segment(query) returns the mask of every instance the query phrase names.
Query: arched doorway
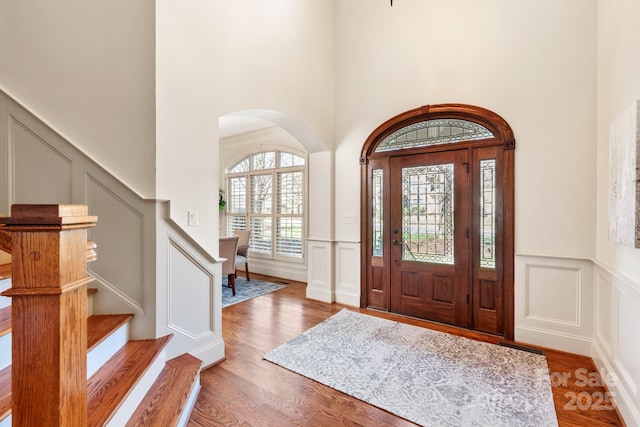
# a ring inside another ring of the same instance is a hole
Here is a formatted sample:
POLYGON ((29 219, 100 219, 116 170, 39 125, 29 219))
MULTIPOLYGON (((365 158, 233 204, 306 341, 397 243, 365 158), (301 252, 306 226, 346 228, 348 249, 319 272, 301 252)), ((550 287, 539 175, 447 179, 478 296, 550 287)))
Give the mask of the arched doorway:
POLYGON ((361 306, 442 322, 499 335, 513 340, 514 186, 514 156, 515 142, 511 128, 499 115, 480 107, 458 104, 444 104, 421 107, 395 116, 378 127, 365 142, 360 159, 362 167, 362 221, 361 306))

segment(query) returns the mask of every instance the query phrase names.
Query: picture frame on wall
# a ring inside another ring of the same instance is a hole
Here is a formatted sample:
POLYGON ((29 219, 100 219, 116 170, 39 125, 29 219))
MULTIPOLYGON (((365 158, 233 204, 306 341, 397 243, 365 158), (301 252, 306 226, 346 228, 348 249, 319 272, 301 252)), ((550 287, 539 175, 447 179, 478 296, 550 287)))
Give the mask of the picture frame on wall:
POLYGON ((634 248, 640 248, 640 168, 638 162, 640 155, 640 100, 636 101, 613 121, 610 126, 609 165, 609 240, 634 248))

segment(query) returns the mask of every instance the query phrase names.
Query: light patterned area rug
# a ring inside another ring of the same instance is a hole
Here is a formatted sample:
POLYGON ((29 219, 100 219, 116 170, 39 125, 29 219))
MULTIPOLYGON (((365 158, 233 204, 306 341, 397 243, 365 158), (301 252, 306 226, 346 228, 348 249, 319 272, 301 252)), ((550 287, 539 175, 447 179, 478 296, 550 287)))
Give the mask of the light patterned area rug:
POLYGON ((265 355, 265 359, 281 366, 423 426, 558 426, 546 360, 544 356, 521 350, 490 344, 358 313, 345 309, 265 355))
POLYGON ((232 296, 232 290, 227 285, 227 278, 223 276, 222 283, 222 308, 254 298, 263 295, 279 290, 285 287, 286 285, 256 280, 247 281, 244 277, 239 276, 235 279, 236 289, 236 295, 232 296))

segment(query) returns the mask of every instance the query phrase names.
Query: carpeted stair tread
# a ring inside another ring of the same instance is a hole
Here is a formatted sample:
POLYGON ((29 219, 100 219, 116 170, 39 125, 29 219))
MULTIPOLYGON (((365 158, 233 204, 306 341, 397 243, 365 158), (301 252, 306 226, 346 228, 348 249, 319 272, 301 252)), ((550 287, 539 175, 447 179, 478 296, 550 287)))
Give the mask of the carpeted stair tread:
POLYGON ((175 426, 179 420, 201 369, 202 361, 191 355, 186 353, 168 361, 161 373, 128 422, 126 426, 175 426))
POLYGON ((0 371, 0 421, 5 419, 11 412, 11 408, 12 404, 11 399, 11 366, 8 366, 0 371))
POLYGON ((172 336, 170 335, 156 339, 130 341, 122 348, 88 380, 87 394, 88 406, 88 426, 102 426, 109 421, 133 388, 149 367, 162 351, 172 336))
POLYGON ((99 344, 112 333, 130 320, 133 316, 133 314, 115 314, 111 315, 93 315, 87 318, 87 351, 90 351, 99 344))
POLYGON ((0 309, 0 336, 3 336, 11 332, 11 326, 12 328, 11 320, 12 322, 11 313, 11 306, 9 306, 4 308, 0 309))

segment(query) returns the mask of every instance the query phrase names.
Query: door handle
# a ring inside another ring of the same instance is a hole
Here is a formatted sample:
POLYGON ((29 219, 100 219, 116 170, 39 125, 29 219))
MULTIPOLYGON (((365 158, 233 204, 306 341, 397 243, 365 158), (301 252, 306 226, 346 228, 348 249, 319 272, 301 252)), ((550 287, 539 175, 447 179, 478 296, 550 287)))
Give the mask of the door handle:
POLYGON ((399 245, 399 241, 395 239, 392 241, 393 246, 394 245, 399 245))

